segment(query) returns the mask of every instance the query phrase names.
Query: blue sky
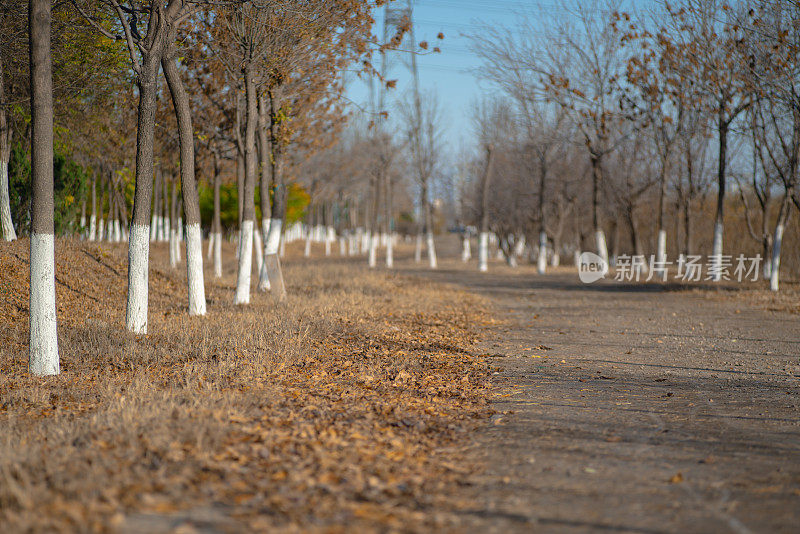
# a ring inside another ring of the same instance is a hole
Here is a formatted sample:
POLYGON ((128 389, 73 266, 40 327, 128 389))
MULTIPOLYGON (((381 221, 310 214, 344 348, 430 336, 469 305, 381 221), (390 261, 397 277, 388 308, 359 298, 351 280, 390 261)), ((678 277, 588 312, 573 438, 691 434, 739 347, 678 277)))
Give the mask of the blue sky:
MULTIPOLYGON (((528 10, 540 3, 529 1, 450 0, 414 0, 415 41, 426 41, 441 48, 441 53, 419 55, 417 59, 420 77, 420 88, 423 93, 435 92, 441 105, 446 126, 445 132, 452 151, 462 142, 469 143, 471 138, 471 126, 468 114, 472 103, 488 90, 487 86, 480 84, 471 71, 479 65, 479 58, 469 50, 468 34, 476 33, 483 23, 513 25, 515 11, 528 10), (439 42, 436 37, 440 31, 445 35, 445 39, 439 42)), ((392 115, 396 115, 393 102, 406 96, 411 87, 412 76, 407 64, 407 54, 396 53, 390 60, 391 66, 388 78, 398 80, 397 88, 388 92, 387 107, 392 115)), ((353 79, 348 88, 349 98, 365 107, 369 100, 369 89, 365 82, 353 79)), ((383 8, 376 15, 376 34, 382 33, 383 8)), ((395 0, 390 6, 401 7, 406 5, 407 0, 395 0)))

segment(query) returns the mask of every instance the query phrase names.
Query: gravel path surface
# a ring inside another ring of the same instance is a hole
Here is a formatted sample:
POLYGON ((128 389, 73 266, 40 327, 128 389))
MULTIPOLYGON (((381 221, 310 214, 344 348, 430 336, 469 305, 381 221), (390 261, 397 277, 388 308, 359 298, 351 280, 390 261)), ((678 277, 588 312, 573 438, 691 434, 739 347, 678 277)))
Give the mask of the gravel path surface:
POLYGON ((685 292, 665 291, 658 285, 624 286, 611 282, 588 286, 579 283, 576 272, 538 276, 529 269, 514 272, 505 268, 483 275, 451 263, 436 272, 412 269, 405 272, 459 285, 487 296, 499 308, 502 325, 492 329, 489 340, 474 348, 478 354, 488 354, 496 366, 493 425, 473 436, 468 445, 471 456, 489 466, 485 473, 466 482, 474 508, 459 510, 466 531, 618 532, 799 532, 800 518, 800 316, 755 309, 735 299, 709 299, 685 292))

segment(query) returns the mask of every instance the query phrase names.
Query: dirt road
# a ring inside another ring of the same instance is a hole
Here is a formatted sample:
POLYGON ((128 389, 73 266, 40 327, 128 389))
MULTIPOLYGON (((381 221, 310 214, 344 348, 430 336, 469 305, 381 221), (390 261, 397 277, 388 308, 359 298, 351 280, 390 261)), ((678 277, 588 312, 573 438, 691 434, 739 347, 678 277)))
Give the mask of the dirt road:
POLYGON ((514 272, 505 268, 483 275, 451 262, 436 272, 410 268, 406 272, 458 285, 489 297, 500 311, 504 324, 488 332, 489 340, 474 349, 490 355, 496 368, 492 406, 499 412, 488 429, 479 432, 466 443, 472 457, 488 466, 486 472, 465 482, 471 505, 455 505, 465 531, 643 532, 798 532, 800 517, 800 316, 759 310, 733 300, 710 299, 684 292, 663 291, 659 286, 624 286, 609 282, 588 286, 579 283, 576 272, 538 276, 528 268, 514 272))

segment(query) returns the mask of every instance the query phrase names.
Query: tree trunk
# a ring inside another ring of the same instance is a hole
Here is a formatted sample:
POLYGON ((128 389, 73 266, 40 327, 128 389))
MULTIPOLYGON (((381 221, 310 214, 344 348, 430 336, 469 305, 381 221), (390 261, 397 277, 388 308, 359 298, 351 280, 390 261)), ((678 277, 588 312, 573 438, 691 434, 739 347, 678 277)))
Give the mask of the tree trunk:
POLYGON ((721 280, 722 273, 721 271, 723 248, 724 218, 724 206, 726 183, 726 168, 728 125, 722 117, 723 110, 721 110, 718 124, 719 134, 718 188, 717 207, 712 248, 712 254, 710 259, 712 280, 717 281, 721 280))
POLYGON ((770 290, 776 292, 779 290, 779 277, 782 241, 786 224, 787 224, 791 212, 789 202, 791 193, 787 192, 784 197, 779 213, 774 232, 772 247, 772 252, 770 272, 770 290))
POLYGON ((54 230, 53 124, 52 75, 51 44, 51 0, 30 0, 29 13, 31 112, 32 128, 31 141, 32 197, 31 205, 30 286, 29 373, 36 375, 55 375, 60 373, 58 348, 55 288, 54 230))
POLYGON ((270 151, 269 164, 270 162, 273 187, 272 221, 270 221, 269 234, 265 241, 265 251, 264 264, 271 290, 280 302, 286 299, 286 291, 280 261, 284 242, 281 238, 287 211, 288 193, 283 180, 282 165, 282 155, 280 143, 278 136, 278 123, 276 102, 272 91, 267 91, 270 114, 268 139, 270 151))
POLYGON ((539 234, 539 248, 537 260, 537 270, 538 274, 546 274, 547 258, 547 236, 546 232, 542 229, 539 234))
POLYGON ((691 254, 692 246, 692 234, 691 215, 691 211, 690 200, 687 200, 683 206, 684 214, 684 254, 687 256, 691 254))
POLYGON ((169 182, 168 189, 170 192, 169 217, 170 223, 170 230, 168 242, 170 268, 176 268, 178 263, 177 254, 177 188, 174 175, 169 182))
POLYGON ((394 249, 395 231, 393 215, 393 183, 390 175, 387 171, 385 175, 384 200, 385 213, 384 218, 384 223, 386 230, 387 237, 386 248, 386 267, 392 270, 394 261, 394 249))
POLYGON ((279 164, 273 163, 273 176, 275 176, 276 185, 274 191, 273 216, 270 223, 269 234, 265 247, 265 266, 272 291, 280 302, 286 299, 286 293, 279 256, 279 250, 281 243, 281 233, 287 207, 287 196, 286 189, 283 183, 281 170, 279 164))
POLYGON ((258 131, 260 160, 261 166, 260 191, 261 225, 261 232, 263 236, 264 248, 259 247, 257 251, 260 256, 258 291, 267 291, 271 288, 265 261, 267 252, 266 247, 269 236, 269 231, 272 219, 270 197, 270 191, 274 186, 274 179, 270 162, 270 154, 268 137, 269 120, 266 99, 262 93, 258 99, 259 125, 258 131))
POLYGON ((608 250, 605 235, 600 225, 599 214, 600 186, 602 179, 601 159, 596 156, 591 156, 591 161, 593 181, 592 198, 592 206, 593 226, 595 237, 595 244, 597 253, 608 265, 608 250))
POLYGON ((253 242, 255 263, 255 269, 256 275, 258 278, 263 270, 263 244, 261 231, 259 230, 258 226, 254 224, 253 238, 253 242))
POLYGON ((461 235, 462 241, 462 262, 468 262, 471 258, 472 254, 471 253, 471 246, 469 232, 465 231, 461 235))
POLYGON ((605 234, 602 229, 599 228, 595 230, 595 246, 599 256, 608 264, 608 251, 605 234))
MULTIPOLYGON (((180 150, 180 167, 182 202, 182 212, 185 216, 188 298, 189 316, 205 315, 206 311, 202 250, 202 237, 199 201, 194 164, 195 164, 194 137, 189 96, 186 91, 176 64, 177 59, 174 51, 163 59, 162 66, 171 95, 178 125, 180 150)), ((184 226, 180 225, 175 230, 180 238, 184 226)), ((180 260, 180 241, 177 245, 176 257, 180 260)), ((179 212, 177 219, 183 218, 179 212)), ((175 40, 170 37, 169 42, 175 40)))
POLYGON ((539 244, 537 260, 537 274, 545 274, 547 266, 547 242, 545 204, 546 180, 548 168, 547 169, 546 153, 540 154, 539 163, 540 175, 538 207, 539 217, 539 244))
POLYGON ((146 334, 148 321, 149 228, 154 166, 153 149, 157 92, 157 77, 160 60, 160 49, 156 49, 144 54, 138 81, 139 89, 139 102, 137 130, 136 177, 132 220, 129 243, 128 287, 126 311, 126 326, 129 331, 138 334, 146 334))
POLYGON ((86 236, 86 201, 85 197, 81 199, 81 210, 79 226, 79 236, 81 240, 85 240, 86 236))
POLYGON ((97 209, 96 186, 96 177, 93 173, 90 184, 91 192, 91 211, 89 223, 88 241, 95 241, 97 237, 97 209))
POLYGON ((107 209, 105 217, 105 241, 113 241, 113 218, 112 214, 113 204, 112 194, 113 194, 110 178, 108 178, 106 183, 107 201, 107 209))
POLYGON ((150 233, 150 242, 156 242, 159 238, 160 214, 161 210, 160 206, 161 186, 160 180, 162 172, 159 170, 155 172, 153 179, 153 188, 154 192, 152 204, 152 209, 150 233))
POLYGON ((493 159, 493 148, 491 145, 486 148, 487 154, 487 158, 481 185, 481 219, 479 241, 479 271, 484 272, 488 271, 489 212, 488 205, 491 170, 493 159))
POLYGON ((170 192, 169 187, 170 181, 166 180, 162 175, 162 212, 161 216, 162 220, 160 241, 165 242, 169 241, 170 233, 172 229, 172 224, 170 212, 169 194, 170 192))
POLYGON ((2 156, 3 147, 0 147, 0 225, 2 228, 3 239, 7 241, 12 241, 17 239, 11 216, 10 207, 10 199, 8 177, 8 169, 9 165, 8 160, 2 156))
POLYGON ((240 229, 241 228, 243 219, 245 196, 244 190, 245 186, 245 163, 244 156, 238 153, 236 162, 237 180, 238 219, 240 229))
POLYGON ((386 266, 389 270, 393 268, 394 256, 394 245, 395 237, 393 232, 390 232, 387 237, 386 254, 386 266))
POLYGON ((221 248, 222 237, 221 228, 221 218, 220 193, 221 179, 218 159, 218 155, 214 153, 214 179, 212 231, 214 246, 214 276, 219 279, 222 275, 221 248))
POLYGON ((656 264, 658 268, 654 270, 661 275, 663 281, 667 281, 668 271, 666 261, 666 236, 667 238, 666 230, 662 229, 658 231, 657 239, 657 243, 656 264))
POLYGON ((112 191, 111 189, 113 204, 113 238, 114 242, 121 242, 121 227, 120 223, 121 213, 121 209, 119 201, 116 194, 117 192, 112 181, 112 191))
POLYGON ((0 227, 2 227, 3 240, 12 241, 17 238, 13 223, 11 216, 10 205, 10 197, 8 175, 10 156, 11 151, 12 131, 7 119, 7 114, 3 81, 3 76, 2 61, 0 61, 0 227))
MULTIPOLYGON (((642 257, 641 246, 638 231, 636 224, 632 206, 629 206, 626 210, 625 214, 629 227, 631 238, 631 242, 635 257, 642 257)), ((637 276, 642 271, 646 271, 647 269, 644 264, 641 264, 637 261, 633 261, 633 267, 637 276)))
POLYGON ((244 196, 242 204, 242 224, 240 230, 239 258, 235 304, 248 304, 250 300, 253 234, 255 215, 254 194, 256 175, 257 160, 255 135, 258 119, 256 85, 249 62, 244 69, 246 108, 244 171, 244 196))
POLYGON ((655 261, 658 268, 654 270, 661 275, 662 281, 666 281, 667 277, 666 258, 666 240, 667 234, 665 226, 667 185, 666 174, 666 158, 663 158, 661 164, 659 180, 660 186, 658 212, 657 244, 655 261))
POLYGON ((305 236, 304 253, 304 257, 306 258, 310 257, 311 249, 311 244, 313 236, 313 213, 315 208, 311 208, 307 215, 305 227, 305 236))
MULTIPOLYGON (((771 278, 772 268, 771 253, 771 249, 773 238, 774 237, 765 232, 762 239, 762 257, 764 262, 763 271, 763 275, 765 279, 771 278)), ((766 212, 763 217, 766 221, 766 212)))
POLYGON ((382 176, 373 176, 373 206, 372 208, 368 262, 369 268, 375 268, 377 265, 377 258, 380 236, 380 209, 381 189, 382 176))
POLYGON ((105 220, 104 215, 105 211, 104 202, 106 185, 101 172, 100 185, 100 190, 98 218, 98 231, 97 240, 102 242, 105 238, 105 220))

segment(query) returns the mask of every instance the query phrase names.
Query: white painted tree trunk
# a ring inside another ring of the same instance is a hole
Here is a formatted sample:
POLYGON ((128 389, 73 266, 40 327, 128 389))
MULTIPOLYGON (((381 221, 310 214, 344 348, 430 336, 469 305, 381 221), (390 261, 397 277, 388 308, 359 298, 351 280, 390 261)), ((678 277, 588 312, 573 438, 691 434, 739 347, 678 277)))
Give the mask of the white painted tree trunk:
POLYGON ((204 277, 202 261, 202 231, 199 223, 186 225, 186 245, 187 273, 189 297, 189 316, 206 315, 206 303, 204 287, 204 277))
POLYGON ((126 314, 126 324, 127 330, 133 333, 142 335, 147 333, 148 297, 149 236, 149 226, 132 224, 130 234, 128 280, 128 296, 126 314))
POLYGON ((10 207, 10 196, 8 180, 8 162, 0 160, 0 226, 2 226, 3 238, 7 241, 12 241, 17 239, 11 216, 10 207))
POLYGON ((770 287, 771 291, 777 292, 779 289, 779 277, 781 254, 782 239, 784 232, 784 226, 783 222, 779 222, 775 229, 774 234, 771 264, 770 287))
POLYGON ((539 247, 537 259, 537 270, 538 274, 545 274, 547 266, 547 236, 546 232, 542 231, 539 236, 539 247))
POLYGON ((597 230, 595 233, 595 237, 597 253, 608 265, 608 252, 606 240, 605 235, 603 230, 597 230))
POLYGON ((379 243, 379 237, 378 233, 372 233, 370 237, 368 259, 368 264, 370 268, 375 268, 377 265, 377 255, 379 243))
POLYGON ((462 236, 462 262, 466 262, 470 261, 471 257, 471 245, 469 236, 466 232, 462 236))
POLYGON ((96 216, 94 213, 89 216, 89 226, 88 241, 95 241, 97 238, 97 221, 96 216))
POLYGON ((715 223, 714 234, 712 248, 712 256, 710 259, 713 267, 712 276, 712 281, 720 281, 722 276, 721 267, 722 263, 723 243, 723 232, 724 228, 721 223, 715 223))
POLYGON ((250 300, 250 288, 251 282, 252 260, 253 232, 253 220, 244 220, 239 235, 239 255, 237 279, 237 284, 234 303, 238 305, 249 304, 250 300))
POLYGON ((280 269, 280 263, 277 257, 280 249, 284 242, 281 239, 282 219, 275 218, 269 220, 269 230, 265 244, 265 277, 263 285, 261 279, 259 287, 262 290, 272 290, 273 286, 277 291, 283 293, 276 296, 280 299, 284 298, 285 290, 280 269))
POLYGON ((253 236, 254 244, 253 242, 254 249, 253 251, 255 259, 255 264, 256 272, 259 277, 259 281, 260 283, 260 278, 263 267, 263 261, 264 251, 261 231, 257 228, 254 228, 253 236))
POLYGON ((113 223, 114 241, 118 242, 122 241, 122 234, 120 222, 118 219, 114 219, 113 223))
POLYGON ((215 235, 212 231, 211 233, 209 233, 208 245, 207 254, 207 259, 208 261, 212 260, 213 256, 214 246, 214 241, 215 235))
POLYGON ((656 263, 659 267, 656 273, 661 275, 663 281, 667 281, 668 271, 666 265, 666 239, 667 235, 665 230, 661 229, 658 233, 656 259, 656 263))
POLYGON ((559 267, 560 263, 560 255, 558 251, 554 249, 551 258, 551 267, 559 267))
POLYGON ((488 232, 481 232, 479 236, 478 252, 479 260, 479 272, 488 272, 488 262, 489 252, 488 248, 489 236, 488 232))
POLYGON ((258 290, 262 292, 269 291, 270 289, 270 284, 266 261, 262 261, 266 258, 267 251, 266 250, 270 234, 270 228, 272 220, 271 218, 262 218, 262 233, 264 237, 263 249, 259 243, 257 250, 259 254, 263 255, 262 260, 258 269, 259 273, 258 290))
POLYGON ((344 236, 340 236, 338 240, 339 244, 339 255, 343 257, 347 255, 347 245, 348 239, 344 236))
MULTIPOLYGON (((182 255, 181 250, 181 245, 184 240, 184 228, 183 221, 182 217, 178 217, 178 228, 176 229, 177 237, 176 251, 176 255, 178 262, 182 261, 181 259, 182 255)), ((201 252, 202 254, 202 247, 201 252)))
POLYGON ((30 320, 29 373, 40 376, 47 375, 57 375, 60 371, 57 338, 57 327, 55 287, 54 235, 32 233, 30 244, 30 320))
POLYGON ((387 236, 386 253, 386 267, 390 269, 393 268, 393 251, 394 243, 395 237, 394 239, 394 234, 390 234, 387 236))
POLYGON ((325 250, 325 255, 326 257, 330 256, 331 252, 331 248, 332 242, 335 237, 333 228, 327 226, 324 240, 325 250))
POLYGON ((437 257, 436 253, 435 246, 434 236, 432 232, 428 232, 426 240, 427 240, 427 249, 429 264, 429 268, 433 269, 437 269, 438 264, 437 261, 437 257))
POLYGON ((155 212, 155 206, 154 211, 151 216, 150 237, 150 242, 155 242, 159 237, 158 231, 159 229, 159 216, 155 212))
POLYGON ((304 250, 304 257, 310 257, 311 249, 311 243, 313 236, 313 231, 311 227, 309 227, 306 233, 305 245, 304 250))
POLYGON ((103 241, 105 237, 105 235, 104 230, 105 232, 104 223, 104 219, 101 217, 99 220, 98 229, 98 233, 97 240, 99 241, 103 241))
POLYGON ((171 226, 171 222, 169 218, 164 216, 163 221, 164 233, 162 239, 162 241, 166 241, 168 240, 172 230, 171 226))
POLYGON ((418 233, 416 237, 415 249, 415 253, 414 258, 415 263, 420 263, 422 258, 423 238, 421 233, 418 233))
POLYGON ((177 233, 175 229, 170 230, 168 247, 170 268, 176 268, 178 263, 177 254, 177 233))
POLYGON ((212 234, 213 238, 214 250, 214 276, 219 279, 222 275, 222 256, 221 251, 222 237, 221 233, 212 234))
POLYGON ((511 257, 512 258, 511 262, 513 267, 516 267, 518 263, 518 259, 523 255, 525 249, 526 243, 526 239, 524 235, 516 239, 512 250, 511 257))

